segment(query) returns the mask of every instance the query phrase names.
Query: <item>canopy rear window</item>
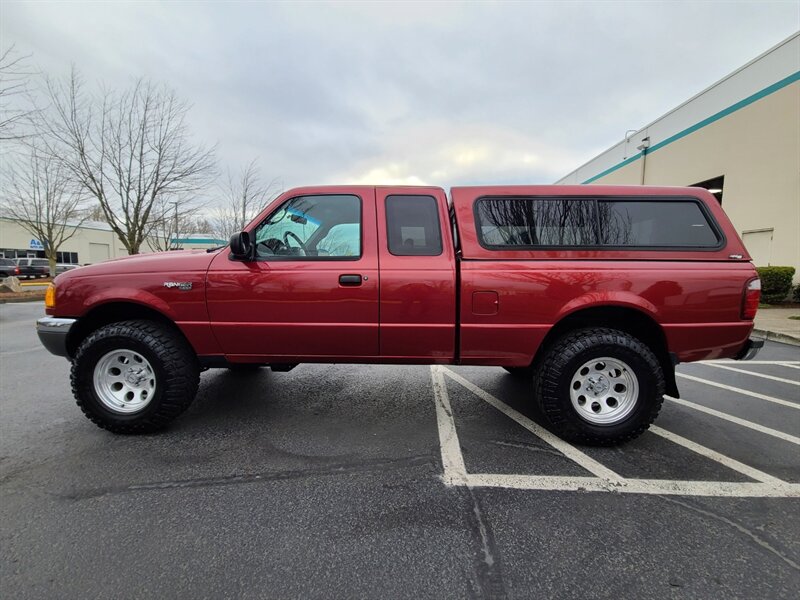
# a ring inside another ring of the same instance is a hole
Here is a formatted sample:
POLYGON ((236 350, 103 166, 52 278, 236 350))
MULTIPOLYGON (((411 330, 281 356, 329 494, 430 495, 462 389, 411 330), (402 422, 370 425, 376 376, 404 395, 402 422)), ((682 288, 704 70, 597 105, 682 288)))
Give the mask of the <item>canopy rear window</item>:
POLYGON ((560 248, 717 249, 723 239, 717 227, 699 200, 692 198, 678 198, 660 199, 633 197, 622 198, 562 197, 485 197, 477 200, 475 210, 479 239, 482 246, 493 250, 560 248))

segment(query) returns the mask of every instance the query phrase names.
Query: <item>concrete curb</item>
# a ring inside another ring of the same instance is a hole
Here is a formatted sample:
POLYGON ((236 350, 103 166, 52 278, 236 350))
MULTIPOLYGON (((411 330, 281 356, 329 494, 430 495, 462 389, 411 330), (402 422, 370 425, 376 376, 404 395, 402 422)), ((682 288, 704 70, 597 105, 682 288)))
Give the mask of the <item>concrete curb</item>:
POLYGON ((756 328, 752 333, 766 340, 779 342, 792 345, 800 346, 800 337, 756 328))

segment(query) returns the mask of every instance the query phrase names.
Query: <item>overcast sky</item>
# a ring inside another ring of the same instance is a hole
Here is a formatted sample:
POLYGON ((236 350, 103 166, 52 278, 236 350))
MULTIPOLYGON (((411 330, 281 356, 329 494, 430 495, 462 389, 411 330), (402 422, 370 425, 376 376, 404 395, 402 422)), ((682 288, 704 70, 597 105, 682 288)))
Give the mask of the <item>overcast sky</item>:
POLYGON ((1 3, 0 8, 0 43, 33 55, 30 62, 51 75, 64 75, 74 62, 88 81, 122 87, 141 75, 168 84, 193 104, 189 119, 198 140, 217 145, 221 167, 236 169, 257 156, 264 175, 281 179, 284 188, 319 183, 421 183, 443 185, 486 183, 551 183, 623 138, 626 130, 639 128, 800 29, 800 1, 784 2, 704 2, 446 3, 279 4, 174 2, 166 4, 1 3))

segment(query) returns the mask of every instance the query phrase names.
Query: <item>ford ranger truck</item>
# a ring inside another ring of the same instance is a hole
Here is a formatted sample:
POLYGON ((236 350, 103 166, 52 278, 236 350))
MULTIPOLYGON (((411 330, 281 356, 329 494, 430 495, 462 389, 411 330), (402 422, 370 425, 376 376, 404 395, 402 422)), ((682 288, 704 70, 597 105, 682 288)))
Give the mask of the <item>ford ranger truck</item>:
POLYGON ((300 363, 440 364, 497 366, 531 381, 531 394, 554 433, 576 443, 610 445, 633 439, 647 429, 658 414, 665 394, 678 397, 674 368, 680 362, 753 356, 764 342, 749 339, 760 296, 760 282, 746 249, 717 200, 700 188, 593 186, 500 186, 452 188, 450 195, 436 187, 323 186, 293 189, 276 198, 224 248, 138 255, 96 264, 59 275, 46 293, 46 316, 36 323, 40 340, 48 350, 71 361, 71 387, 79 407, 96 425, 117 433, 150 432, 164 427, 190 406, 198 388, 200 372, 208 368, 289 370, 300 363))

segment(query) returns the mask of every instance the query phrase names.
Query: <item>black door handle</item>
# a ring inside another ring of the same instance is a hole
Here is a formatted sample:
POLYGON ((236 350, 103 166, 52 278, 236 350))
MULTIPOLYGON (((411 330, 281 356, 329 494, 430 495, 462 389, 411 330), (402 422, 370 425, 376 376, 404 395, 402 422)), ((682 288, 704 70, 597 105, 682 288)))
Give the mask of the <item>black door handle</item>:
POLYGON ((357 286, 361 285, 362 279, 361 275, 351 274, 344 275, 339 275, 339 284, 345 286, 357 286))

